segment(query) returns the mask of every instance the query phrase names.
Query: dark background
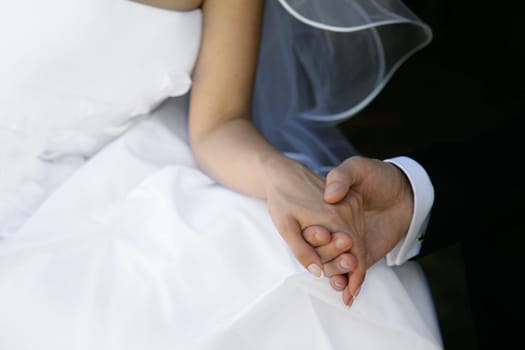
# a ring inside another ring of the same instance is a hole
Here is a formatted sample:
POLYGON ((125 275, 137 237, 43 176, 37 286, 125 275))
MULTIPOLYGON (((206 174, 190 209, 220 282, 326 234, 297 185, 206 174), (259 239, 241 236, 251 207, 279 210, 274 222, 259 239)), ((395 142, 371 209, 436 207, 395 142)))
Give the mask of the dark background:
MULTIPOLYGON (((342 125, 343 130, 360 152, 366 155, 381 158, 405 154, 424 146, 471 136, 505 121, 507 117, 522 113, 524 109, 520 89, 524 77, 522 64, 525 60, 523 52, 524 34, 520 28, 522 19, 518 17, 521 12, 511 3, 497 3, 486 1, 471 1, 405 0, 405 4, 433 29, 434 38, 430 45, 407 60, 374 101, 360 113, 342 125)), ((461 246, 457 244, 419 260, 426 273, 434 299, 446 350, 462 350, 477 349, 461 257, 461 246)))

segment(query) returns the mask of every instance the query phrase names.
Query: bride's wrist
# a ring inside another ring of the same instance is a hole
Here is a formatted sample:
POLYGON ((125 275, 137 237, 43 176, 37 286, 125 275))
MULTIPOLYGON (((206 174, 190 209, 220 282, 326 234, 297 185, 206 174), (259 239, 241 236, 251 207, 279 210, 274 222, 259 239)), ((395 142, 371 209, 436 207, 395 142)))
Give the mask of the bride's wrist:
POLYGON ((298 172, 298 171, 303 172, 305 167, 303 164, 280 153, 272 154, 262 158, 261 161, 262 177, 265 196, 267 199, 269 193, 274 190, 277 184, 286 182, 286 178, 298 172))

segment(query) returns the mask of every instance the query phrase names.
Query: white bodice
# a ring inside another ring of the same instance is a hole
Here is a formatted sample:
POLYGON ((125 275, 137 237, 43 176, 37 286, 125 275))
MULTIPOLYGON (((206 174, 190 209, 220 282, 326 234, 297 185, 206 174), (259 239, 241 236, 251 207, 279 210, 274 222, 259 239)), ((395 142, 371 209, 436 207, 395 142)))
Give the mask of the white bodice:
POLYGON ((191 73, 199 47, 201 31, 201 11, 177 12, 159 9, 125 0, 65 0, 33 1, 3 1, 0 12, 0 161, 0 237, 16 229, 53 189, 95 152, 118 136, 168 97, 186 94, 191 85, 191 73))

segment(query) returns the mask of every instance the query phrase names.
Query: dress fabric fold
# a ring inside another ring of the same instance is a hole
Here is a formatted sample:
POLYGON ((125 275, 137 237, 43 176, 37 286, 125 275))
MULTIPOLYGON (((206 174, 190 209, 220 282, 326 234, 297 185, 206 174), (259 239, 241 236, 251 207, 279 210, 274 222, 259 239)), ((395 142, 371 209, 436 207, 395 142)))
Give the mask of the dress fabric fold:
MULTIPOLYGON (((340 293, 334 291, 326 278, 315 278, 301 266, 273 225, 264 201, 237 193, 215 182, 197 167, 188 142, 188 102, 190 94, 168 99, 75 168, 7 239, 0 239, 0 349, 79 350, 136 350, 309 349, 442 349, 442 342, 431 295, 423 272, 416 261, 392 268, 382 260, 370 268, 360 294, 350 309, 342 303, 340 293)), ((355 114, 356 107, 388 79, 388 68, 377 53, 377 47, 369 49, 385 69, 379 75, 364 71, 363 83, 370 91, 361 90, 345 105, 332 94, 338 89, 326 83, 340 72, 338 67, 325 71, 317 57, 302 56, 315 44, 340 59, 351 50, 360 50, 370 45, 370 38, 379 36, 375 27, 361 30, 374 32, 354 40, 365 42, 339 51, 339 46, 352 33, 332 30, 339 20, 323 21, 330 11, 300 6, 309 3, 318 5, 321 1, 267 1, 260 69, 256 85, 254 117, 258 126, 279 149, 302 160, 314 169, 332 164, 351 147, 334 152, 344 139, 337 132, 338 113, 347 113, 341 120, 355 114), (273 45, 289 35, 293 42, 287 51, 275 50, 273 45), (271 102, 289 86, 283 82, 298 81, 282 101, 271 102), (315 21, 331 25, 327 30, 315 21), (320 142, 318 151, 311 141, 320 142), (275 92, 267 84, 274 81, 275 92)), ((343 6, 365 6, 366 1, 325 1, 343 6)), ((354 64, 361 64, 365 57, 355 58, 354 64)), ((351 94, 341 91, 339 97, 351 94)), ((178 33, 191 38, 191 33, 178 33)))
POLYGON ((274 227, 263 201, 245 196, 218 185, 196 167, 189 146, 177 132, 185 128, 186 115, 175 100, 161 107, 151 119, 144 121, 106 147, 64 183, 38 210, 9 241, 0 244, 0 348, 12 350, 38 348, 43 350, 108 349, 288 349, 300 346, 306 349, 338 349, 350 347, 362 349, 441 349, 441 339, 429 290, 420 267, 415 262, 391 269, 383 260, 369 270, 365 284, 351 310, 342 303, 340 294, 330 288, 327 278, 316 279, 300 265, 274 227))

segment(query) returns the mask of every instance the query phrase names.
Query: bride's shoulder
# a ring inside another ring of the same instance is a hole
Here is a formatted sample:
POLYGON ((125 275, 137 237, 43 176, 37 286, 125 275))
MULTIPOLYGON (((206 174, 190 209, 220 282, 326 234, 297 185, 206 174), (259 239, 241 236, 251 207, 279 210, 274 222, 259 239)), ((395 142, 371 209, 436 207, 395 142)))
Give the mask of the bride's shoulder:
POLYGON ((138 2, 153 6, 172 10, 181 11, 190 11, 199 8, 202 4, 204 0, 130 0, 133 1, 138 2))

